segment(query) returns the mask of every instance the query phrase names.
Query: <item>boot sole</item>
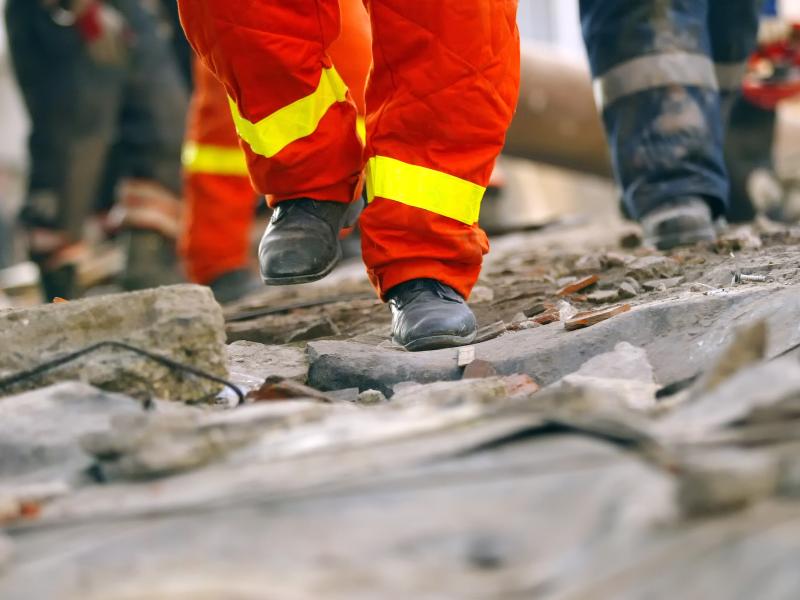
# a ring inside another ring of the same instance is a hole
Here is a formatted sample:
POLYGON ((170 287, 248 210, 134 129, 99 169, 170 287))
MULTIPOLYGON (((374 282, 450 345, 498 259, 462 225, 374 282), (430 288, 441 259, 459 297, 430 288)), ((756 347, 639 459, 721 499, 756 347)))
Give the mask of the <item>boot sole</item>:
POLYGON ((262 280, 266 285, 275 286, 283 286, 296 285, 305 283, 309 283, 321 280, 331 273, 341 260, 342 256, 342 250, 340 245, 337 245, 337 251, 335 257, 322 271, 314 274, 308 274, 288 277, 276 278, 270 278, 261 276, 262 280))
POLYGON ((411 341, 403 347, 410 352, 428 351, 442 349, 459 347, 471 344, 477 336, 477 332, 474 332, 467 336, 443 335, 432 336, 411 341))

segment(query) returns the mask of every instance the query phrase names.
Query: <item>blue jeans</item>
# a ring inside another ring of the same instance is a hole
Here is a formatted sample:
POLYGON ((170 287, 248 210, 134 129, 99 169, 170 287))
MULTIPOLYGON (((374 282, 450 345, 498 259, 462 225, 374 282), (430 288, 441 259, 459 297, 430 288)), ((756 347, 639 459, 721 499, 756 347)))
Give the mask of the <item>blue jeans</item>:
POLYGON ((580 0, 582 25, 594 79, 596 94, 608 136, 616 176, 622 191, 625 210, 636 219, 662 204, 687 196, 703 197, 718 216, 728 208, 729 186, 723 151, 724 133, 730 107, 737 95, 747 59, 755 46, 762 0, 580 0))

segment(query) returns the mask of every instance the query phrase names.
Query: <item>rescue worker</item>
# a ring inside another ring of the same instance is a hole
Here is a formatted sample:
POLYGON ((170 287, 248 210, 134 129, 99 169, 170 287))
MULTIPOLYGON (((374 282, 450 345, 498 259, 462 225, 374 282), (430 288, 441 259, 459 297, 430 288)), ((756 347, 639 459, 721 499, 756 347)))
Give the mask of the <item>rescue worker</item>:
POLYGON ((604 120, 617 179, 622 188, 625 210, 642 224, 646 242, 661 249, 715 239, 714 219, 726 213, 729 203, 729 183, 724 160, 723 137, 730 110, 740 90, 749 55, 755 48, 761 0, 580 0, 583 31, 595 83, 596 100, 604 120))
POLYGON ((130 290, 177 281, 175 242, 180 218, 180 154, 187 94, 166 39, 159 32, 159 19, 138 0, 7 0, 6 19, 14 67, 31 120, 29 189, 22 219, 27 228, 31 258, 39 264, 46 297, 72 298, 80 294, 76 270, 86 249, 82 243, 85 223, 104 188, 116 189, 117 199, 114 214, 127 250, 127 265, 122 284, 130 290))
MULTIPOLYGON (((186 210, 180 245, 188 277, 192 282, 210 286, 219 302, 236 301, 261 286, 249 267, 249 248, 255 212, 256 194, 249 180, 245 156, 239 145, 224 87, 203 64, 195 60, 194 77, 195 87, 189 111, 186 143, 183 154, 184 178, 184 194, 186 210)), ((341 35, 331 45, 329 54, 350 91, 358 109, 359 125, 363 135, 366 81, 371 64, 371 42, 369 20, 361 0, 340 0, 342 15, 341 35)))
POLYGON ((366 148, 356 132, 356 108, 326 50, 339 35, 339 6, 337 0, 179 0, 180 17, 194 50, 225 86, 253 182, 260 193, 269 195, 274 214, 258 250, 262 277, 267 284, 282 285, 319 280, 332 270, 341 254, 338 238, 350 202, 359 197, 364 165, 369 203, 361 216, 362 250, 370 279, 393 311, 393 338, 411 351, 471 343, 476 333, 476 320, 465 302, 478 276, 489 241, 477 225, 480 203, 515 108, 519 84, 519 37, 516 25, 517 0, 368 0, 372 28, 374 65, 367 91, 366 148))

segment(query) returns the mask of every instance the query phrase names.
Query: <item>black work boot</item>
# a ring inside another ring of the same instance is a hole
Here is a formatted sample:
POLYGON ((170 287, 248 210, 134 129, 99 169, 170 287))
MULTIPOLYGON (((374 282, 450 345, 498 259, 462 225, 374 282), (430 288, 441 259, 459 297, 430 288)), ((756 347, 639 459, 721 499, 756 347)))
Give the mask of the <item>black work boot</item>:
POLYGON ((712 242, 716 240, 716 236, 711 209, 707 202, 701 198, 695 197, 689 197, 664 204, 647 213, 640 221, 644 231, 644 245, 652 246, 660 250, 667 250, 680 246, 692 245, 698 242, 707 241, 712 242))
POLYGON ((267 285, 289 285, 310 282, 321 279, 330 273, 341 258, 339 234, 345 220, 349 205, 344 203, 329 201, 318 201, 304 198, 281 202, 275 209, 259 247, 259 257, 262 279, 267 285))
POLYGON ((476 337, 477 325, 475 317, 463 298, 450 287, 432 279, 415 279, 396 286, 387 292, 393 317, 392 332, 394 341, 410 351, 430 350, 464 345, 472 343, 476 337))

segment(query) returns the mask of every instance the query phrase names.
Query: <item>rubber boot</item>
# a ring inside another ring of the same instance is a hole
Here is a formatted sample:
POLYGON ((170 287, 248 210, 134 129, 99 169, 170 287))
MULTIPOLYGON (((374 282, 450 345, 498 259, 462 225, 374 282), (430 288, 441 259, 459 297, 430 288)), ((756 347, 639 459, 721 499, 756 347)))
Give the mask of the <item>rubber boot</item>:
POLYGON ((392 288, 387 294, 393 318, 392 327, 393 340, 410 351, 421 351, 466 345, 474 341, 477 331, 477 325, 475 317, 463 298, 450 287, 432 279, 415 279, 392 288))
POLYGON ((693 245, 699 242, 717 240, 711 210, 707 202, 700 198, 691 197, 666 203, 651 211, 642 218, 641 222, 644 232, 644 244, 662 250, 667 250, 681 246, 693 245))
POLYGON ((342 252, 339 240, 339 234, 345 222, 349 204, 331 201, 318 201, 304 198, 280 202, 274 210, 272 217, 259 246, 259 260, 263 282, 269 285, 289 285, 311 282, 321 279, 330 273, 341 258, 342 252))

